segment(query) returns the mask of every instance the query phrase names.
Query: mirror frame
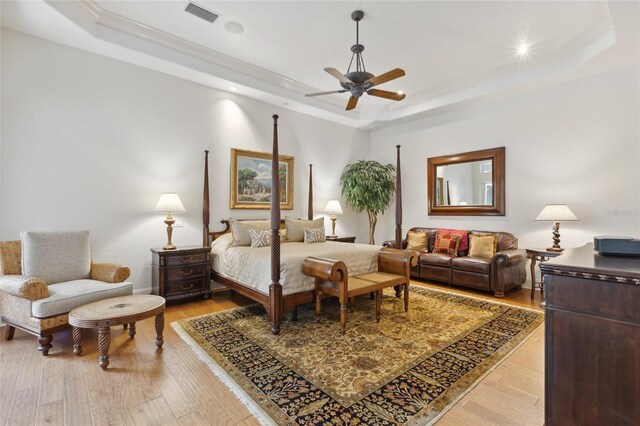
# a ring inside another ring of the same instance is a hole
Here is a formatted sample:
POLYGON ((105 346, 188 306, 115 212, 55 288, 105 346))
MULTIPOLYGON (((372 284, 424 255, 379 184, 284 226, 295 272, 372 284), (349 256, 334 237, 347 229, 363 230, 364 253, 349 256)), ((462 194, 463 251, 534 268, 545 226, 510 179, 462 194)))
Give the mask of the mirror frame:
POLYGON ((427 158, 428 215, 459 216, 505 216, 505 146, 496 148, 436 157, 427 158), (492 160, 493 205, 475 205, 453 206, 444 206, 436 204, 436 193, 437 167, 439 166, 485 160, 492 160))

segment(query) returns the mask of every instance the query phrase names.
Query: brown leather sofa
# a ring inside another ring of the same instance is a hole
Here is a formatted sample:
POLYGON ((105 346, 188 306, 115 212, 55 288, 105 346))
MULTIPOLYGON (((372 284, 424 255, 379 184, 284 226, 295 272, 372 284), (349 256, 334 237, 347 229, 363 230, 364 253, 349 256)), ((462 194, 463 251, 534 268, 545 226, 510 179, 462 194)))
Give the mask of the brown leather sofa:
MULTIPOLYGON (((434 245, 437 229, 416 227, 409 230, 415 232, 426 232, 428 236, 428 252, 424 251, 420 254, 417 266, 411 268, 411 277, 485 290, 493 292, 496 297, 504 297, 505 292, 514 288, 520 288, 526 280, 526 272, 525 265, 527 260, 525 250, 518 250, 518 239, 508 232, 474 231, 469 231, 469 234, 484 234, 491 233, 497 235, 497 251, 491 259, 468 256, 468 250, 459 252, 457 256, 435 253, 431 253, 434 245)), ((383 246, 395 248, 395 240, 383 242, 383 246)), ((402 249, 407 247, 406 237, 402 242, 402 249)))

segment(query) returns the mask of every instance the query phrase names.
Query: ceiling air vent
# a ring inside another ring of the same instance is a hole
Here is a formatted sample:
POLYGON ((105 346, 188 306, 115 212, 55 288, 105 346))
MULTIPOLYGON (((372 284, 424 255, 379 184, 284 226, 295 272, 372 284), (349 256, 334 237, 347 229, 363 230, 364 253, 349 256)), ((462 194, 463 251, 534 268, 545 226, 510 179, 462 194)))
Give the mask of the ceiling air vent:
POLYGON ((209 22, 212 23, 218 18, 218 15, 203 8, 193 3, 189 2, 185 9, 185 11, 191 14, 209 22))

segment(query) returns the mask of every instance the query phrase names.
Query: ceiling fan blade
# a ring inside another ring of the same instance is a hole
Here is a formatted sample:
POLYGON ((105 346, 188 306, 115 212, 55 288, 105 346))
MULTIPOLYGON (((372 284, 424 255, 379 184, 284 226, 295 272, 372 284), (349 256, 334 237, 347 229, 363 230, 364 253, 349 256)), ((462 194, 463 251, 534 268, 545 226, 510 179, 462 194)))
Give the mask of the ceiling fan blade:
POLYGON ((347 91, 345 90, 334 90, 336 91, 331 91, 323 92, 308 94, 304 95, 307 97, 311 97, 325 95, 332 94, 343 93, 347 91))
POLYGON ((376 89, 371 89, 367 91, 367 94, 374 96, 392 100, 399 101, 404 99, 406 95, 388 91, 376 89))
POLYGON ((332 68, 324 68, 325 71, 333 76, 343 83, 348 84, 352 84, 353 82, 337 70, 338 69, 332 68))
POLYGON ((397 68, 392 70, 378 76, 372 78, 367 81, 371 86, 375 86, 398 78, 404 76, 405 74, 404 70, 397 68))
POLYGON ((359 97, 351 96, 349 99, 348 103, 345 110, 348 111, 354 109, 358 103, 359 97))

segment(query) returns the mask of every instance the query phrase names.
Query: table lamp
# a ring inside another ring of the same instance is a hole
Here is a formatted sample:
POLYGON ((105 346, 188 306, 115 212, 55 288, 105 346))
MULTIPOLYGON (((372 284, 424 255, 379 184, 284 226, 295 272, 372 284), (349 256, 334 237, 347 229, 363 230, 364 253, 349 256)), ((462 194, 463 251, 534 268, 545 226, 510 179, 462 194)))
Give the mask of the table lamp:
POLYGON ((578 219, 566 204, 548 204, 542 210, 535 220, 538 221, 550 221, 554 222, 552 234, 553 234, 553 246, 547 249, 548 251, 559 252, 565 250, 560 247, 560 235, 559 231, 560 225, 560 221, 577 221, 578 219))
POLYGON ((332 234, 326 238, 331 239, 335 239, 339 237, 335 234, 335 229, 337 217, 336 215, 342 215, 343 213, 340 204, 338 200, 329 200, 325 208, 325 213, 330 214, 330 218, 332 222, 332 234))
POLYGON ((186 212, 186 211, 178 195, 174 193, 163 193, 160 198, 154 210, 154 213, 167 213, 167 217, 164 221, 167 226, 168 243, 162 249, 169 250, 176 249, 176 246, 172 244, 172 226, 175 222, 172 216, 172 213, 177 212, 186 212))

